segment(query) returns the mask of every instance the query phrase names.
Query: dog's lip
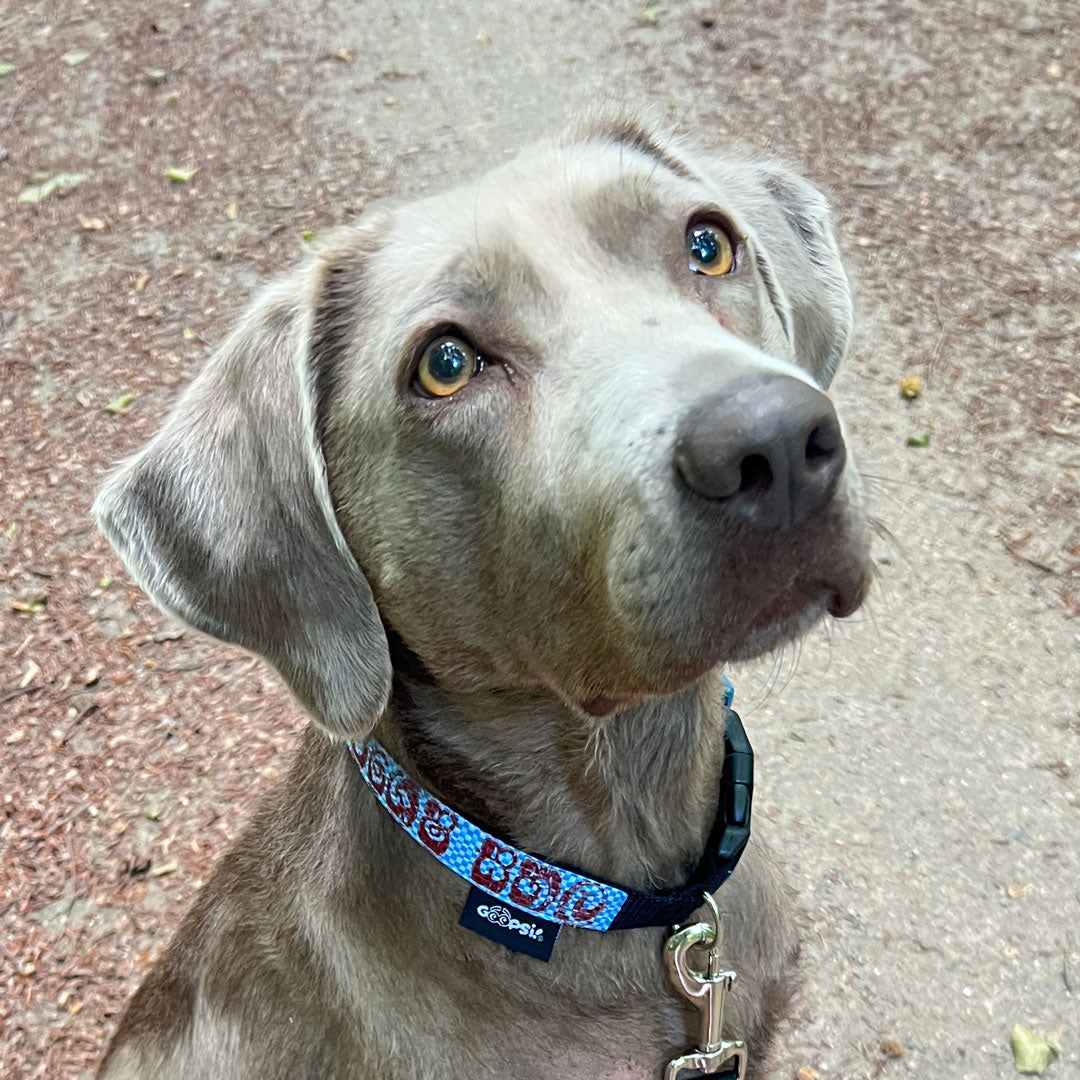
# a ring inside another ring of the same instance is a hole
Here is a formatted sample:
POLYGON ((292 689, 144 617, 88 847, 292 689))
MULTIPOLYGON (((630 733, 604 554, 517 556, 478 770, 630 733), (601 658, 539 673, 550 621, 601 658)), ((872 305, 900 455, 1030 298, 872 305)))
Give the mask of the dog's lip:
POLYGON ((580 708, 592 718, 603 718, 624 710, 639 700, 633 697, 597 696, 580 703, 580 708))
MULTIPOLYGON (((852 615, 861 605, 868 589, 869 581, 865 578, 854 578, 848 582, 797 579, 782 591, 765 602, 748 625, 744 640, 752 640, 776 627, 799 626, 811 612, 814 619, 826 612, 837 619, 852 615)), ((577 700, 576 705, 581 712, 594 719, 607 718, 633 707, 650 694, 620 694, 615 692, 577 700)), ((689 685, 716 667, 716 659, 711 659, 685 669, 679 685, 689 685)), ((672 693, 670 687, 655 693, 672 693)))
POLYGON ((861 606, 867 589, 863 586, 845 591, 836 589, 830 590, 827 606, 828 613, 835 618, 845 618, 854 613, 861 606))
POLYGON ((861 605, 866 593, 865 583, 838 586, 833 583, 796 581, 793 585, 764 605, 751 622, 750 629, 756 631, 793 618, 812 605, 819 604, 834 618, 844 618, 854 613, 861 605))
MULTIPOLYGON (((761 630, 780 622, 790 619, 816 601, 820 601, 824 593, 833 591, 821 585, 811 585, 797 581, 792 587, 779 594, 763 606, 754 617, 750 625, 750 631, 761 630)), ((832 599, 829 603, 830 614, 832 611, 832 599)))

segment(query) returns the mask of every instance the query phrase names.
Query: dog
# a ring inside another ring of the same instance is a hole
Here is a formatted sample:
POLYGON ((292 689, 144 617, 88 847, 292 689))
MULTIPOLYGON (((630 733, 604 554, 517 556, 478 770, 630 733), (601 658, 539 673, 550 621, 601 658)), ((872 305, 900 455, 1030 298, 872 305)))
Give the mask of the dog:
MULTIPOLYGON (((422 789, 436 804, 543 858, 629 890, 678 888, 707 845, 724 761, 724 663, 757 656, 861 605, 870 579, 868 528, 855 469, 827 389, 849 341, 853 304, 824 196, 779 162, 704 151, 633 119, 594 120, 531 148, 467 187, 374 210, 264 293, 178 401, 159 433, 106 482, 94 516, 139 583, 162 608, 194 628, 267 658, 312 717, 289 773, 266 796, 126 1010, 100 1068, 105 1080, 367 1080, 371 1078, 652 1078, 697 1039, 695 1013, 664 977, 661 926, 601 933, 565 926, 546 964, 458 925, 469 886, 418 844, 379 800, 357 762, 373 731, 407 795, 422 789)), ((752 1071, 788 998, 799 935, 787 884, 757 838, 716 898, 723 922, 723 961, 740 973, 727 1005, 725 1030, 748 1040, 752 1071)))

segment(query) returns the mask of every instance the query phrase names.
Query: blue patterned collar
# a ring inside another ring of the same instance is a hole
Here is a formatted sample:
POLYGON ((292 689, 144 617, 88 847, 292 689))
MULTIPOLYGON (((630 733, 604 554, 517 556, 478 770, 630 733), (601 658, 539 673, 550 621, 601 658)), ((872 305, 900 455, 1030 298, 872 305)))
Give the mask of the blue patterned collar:
POLYGON ((738 715, 730 707, 734 691, 726 679, 725 753, 716 815, 702 859, 684 886, 648 892, 627 888, 548 862, 485 831, 447 806, 413 780, 374 738, 347 744, 365 782, 393 819, 419 844, 448 869, 479 891, 499 901, 499 905, 483 907, 483 917, 507 925, 514 921, 521 937, 529 937, 530 918, 555 924, 599 931, 676 925, 701 905, 703 891, 714 892, 732 874, 749 838, 753 779, 753 753, 738 715))

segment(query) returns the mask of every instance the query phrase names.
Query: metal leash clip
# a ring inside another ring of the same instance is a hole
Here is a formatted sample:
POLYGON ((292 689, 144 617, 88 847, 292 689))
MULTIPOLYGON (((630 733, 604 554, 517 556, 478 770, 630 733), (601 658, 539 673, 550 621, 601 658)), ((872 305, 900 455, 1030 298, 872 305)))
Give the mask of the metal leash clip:
POLYGON ((719 970, 722 941, 722 925, 715 901, 711 893, 705 893, 705 900, 712 913, 713 925, 703 922, 681 928, 675 927, 665 946, 665 959, 672 983, 702 1014, 698 1049, 671 1060, 666 1067, 665 1080, 679 1080, 679 1074, 685 1070, 695 1070, 695 1075, 708 1076, 721 1074, 730 1080, 744 1080, 747 1063, 747 1048, 743 1041, 724 1040, 721 1035, 725 997, 735 981, 737 972, 719 970), (708 946, 707 969, 700 972, 691 966, 688 953, 696 945, 708 946))

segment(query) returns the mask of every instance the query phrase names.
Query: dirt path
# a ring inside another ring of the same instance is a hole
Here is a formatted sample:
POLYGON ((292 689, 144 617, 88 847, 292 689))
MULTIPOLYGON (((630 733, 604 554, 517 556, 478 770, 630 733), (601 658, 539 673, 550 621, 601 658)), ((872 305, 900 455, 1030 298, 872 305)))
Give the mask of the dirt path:
POLYGON ((1065 1031, 1052 1077, 1080 1076, 1080 314, 1080 5, 927 2, 706 4, 552 3, 201 3, 149 12, 118 0, 37 2, 0 14, 0 146, 0 711, 0 1077, 87 1076, 118 1009, 165 941, 264 779, 283 767, 299 718, 270 675, 245 655, 176 633, 152 610, 90 527, 86 509, 102 470, 145 438, 261 280, 299 254, 304 233, 347 220, 380 194, 426 190, 472 171, 594 101, 650 106, 675 127, 766 149, 792 161, 831 192, 859 296, 860 332, 837 392, 877 515, 896 539, 880 545, 881 585, 865 615, 812 636, 799 656, 736 673, 739 701, 759 759, 758 827, 784 853, 808 914, 805 990, 775 1058, 775 1080, 809 1066, 828 1079, 900 1074, 979 1080, 1011 1075, 1010 1026, 1065 1031), (17 206, 28 175, 40 170, 86 175, 68 195, 17 206), (919 401, 902 402, 896 384, 911 371, 927 383, 919 401), (162 176, 171 167, 199 169, 187 184, 162 176), (881 1040, 897 1040, 904 1055, 887 1059, 881 1040), (126 413, 104 407, 132 393, 126 413))

